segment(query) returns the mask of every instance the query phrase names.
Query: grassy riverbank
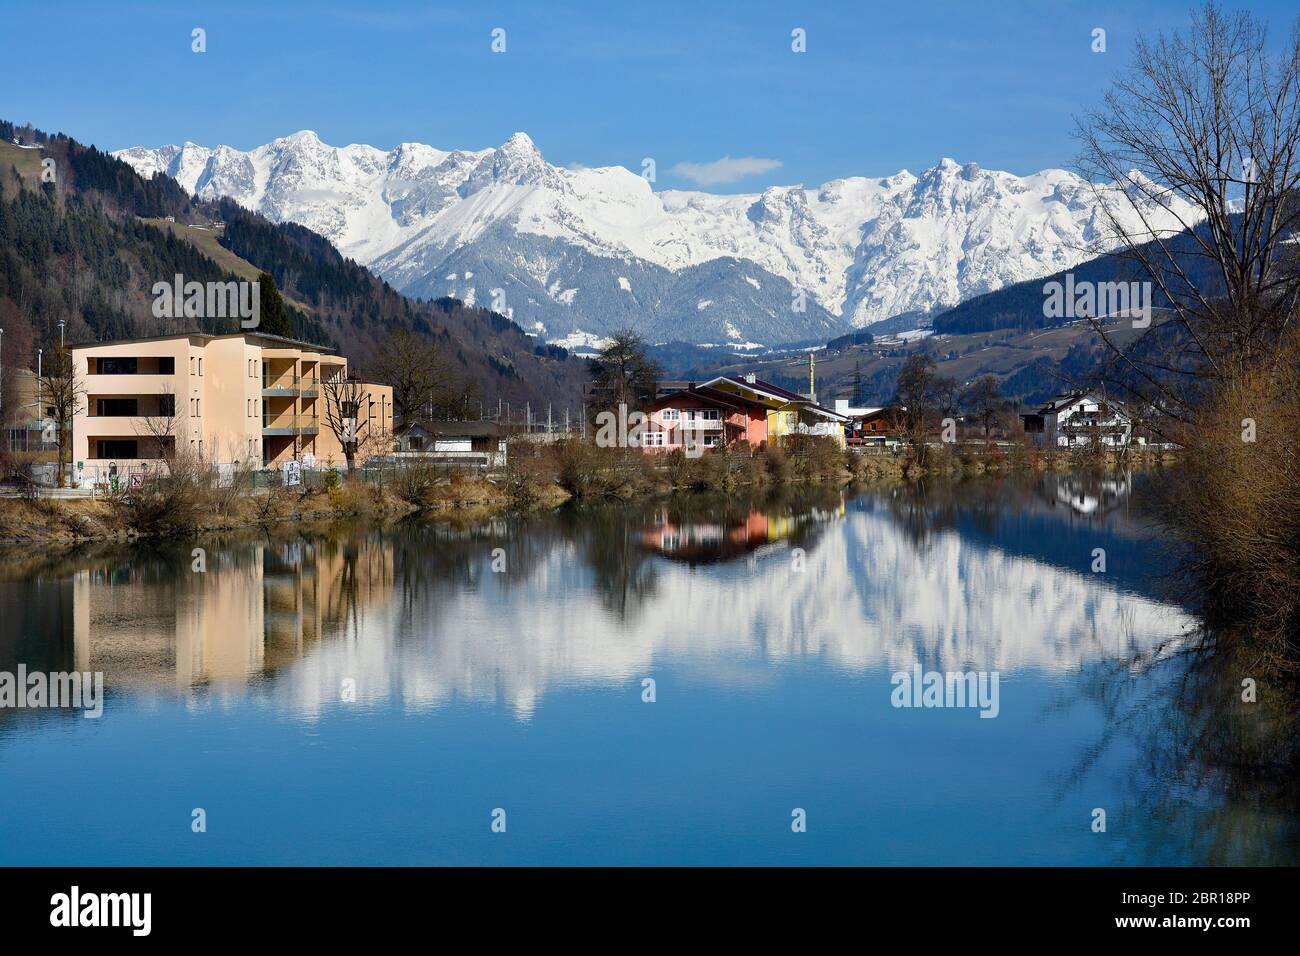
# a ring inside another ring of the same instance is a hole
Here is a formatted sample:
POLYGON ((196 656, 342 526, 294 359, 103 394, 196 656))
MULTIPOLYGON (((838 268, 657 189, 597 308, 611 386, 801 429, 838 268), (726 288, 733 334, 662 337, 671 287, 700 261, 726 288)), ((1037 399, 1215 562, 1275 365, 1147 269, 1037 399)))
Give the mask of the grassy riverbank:
POLYGON ((756 453, 713 453, 689 459, 679 455, 647 456, 634 449, 606 449, 574 440, 550 445, 516 444, 505 472, 492 478, 472 477, 434 466, 417 464, 396 469, 379 482, 341 476, 320 487, 277 488, 257 491, 241 477, 222 487, 200 472, 183 469, 140 488, 93 500, 33 497, 0 499, 0 542, 67 542, 187 535, 354 517, 401 516, 418 513, 486 516, 507 511, 555 506, 569 499, 629 499, 675 492, 727 492, 793 485, 841 485, 877 482, 906 482, 936 476, 957 478, 982 475, 1159 467, 1174 461, 1169 452, 1130 452, 1122 461, 1113 454, 1046 452, 1030 447, 938 446, 928 449, 923 462, 906 450, 895 455, 846 452, 823 440, 811 439, 756 453))
MULTIPOLYGON (((410 500, 392 486, 344 479, 323 489, 280 488, 259 493, 211 495, 200 489, 191 494, 122 495, 96 499, 11 498, 0 500, 0 541, 71 544, 86 541, 127 541, 139 538, 205 534, 222 531, 362 517, 399 517, 417 512, 488 515, 520 505, 500 485, 481 479, 452 480, 443 480, 418 501, 410 500)), ((558 503, 568 497, 558 490, 537 500, 558 503)))
POLYGON ((897 454, 841 450, 823 438, 787 439, 785 446, 758 451, 710 453, 694 459, 675 454, 653 456, 626 449, 607 449, 574 441, 514 450, 508 484, 514 494, 527 498, 531 490, 557 486, 573 498, 628 498, 674 491, 718 491, 788 484, 832 483, 839 484, 885 480, 907 481, 936 476, 960 477, 987 474, 1040 473, 1047 471, 1097 471, 1165 466, 1176 461, 1172 453, 1153 450, 1132 450, 1123 456, 1098 450, 1044 451, 1033 446, 933 445, 920 457, 910 449, 900 449, 897 454))

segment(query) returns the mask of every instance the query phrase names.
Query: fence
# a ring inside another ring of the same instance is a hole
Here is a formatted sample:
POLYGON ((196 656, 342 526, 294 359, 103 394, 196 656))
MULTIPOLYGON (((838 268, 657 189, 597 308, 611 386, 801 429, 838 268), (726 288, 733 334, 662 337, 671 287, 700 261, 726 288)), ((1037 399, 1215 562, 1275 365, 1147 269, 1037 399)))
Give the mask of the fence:
POLYGON ((50 452, 56 450, 58 444, 52 440, 45 440, 46 433, 43 428, 9 428, 6 437, 8 447, 11 452, 26 453, 50 452))

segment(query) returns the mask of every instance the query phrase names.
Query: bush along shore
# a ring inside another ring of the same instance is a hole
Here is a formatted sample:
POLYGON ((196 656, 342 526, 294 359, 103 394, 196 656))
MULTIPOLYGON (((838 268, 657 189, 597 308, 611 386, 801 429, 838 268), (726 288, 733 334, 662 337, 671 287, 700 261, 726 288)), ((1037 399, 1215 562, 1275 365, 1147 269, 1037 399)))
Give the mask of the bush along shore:
POLYGON ((1120 454, 1102 449, 1045 451, 1032 445, 934 444, 918 452, 905 446, 895 450, 841 450, 831 439, 789 435, 781 446, 756 450, 711 452, 692 459, 675 453, 648 455, 636 449, 602 448, 588 443, 569 441, 512 449, 506 484, 514 498, 522 499, 556 486, 566 495, 578 498, 629 498, 674 491, 719 491, 775 485, 806 483, 846 484, 896 480, 905 481, 931 476, 963 477, 989 473, 1061 471, 1096 471, 1163 466, 1175 460, 1172 452, 1134 448, 1120 454))
POLYGON ((1121 456, 1107 451, 1043 451, 1032 446, 934 445, 917 454, 907 447, 891 452, 843 450, 827 439, 799 436, 778 448, 739 452, 712 452, 690 459, 678 453, 648 455, 635 448, 604 448, 576 439, 550 443, 512 442, 507 467, 497 475, 475 475, 420 460, 354 474, 327 472, 319 483, 258 489, 251 470, 218 481, 210 469, 175 462, 137 487, 121 489, 96 499, 40 497, 36 492, 0 500, 0 541, 69 542, 186 535, 332 519, 450 513, 466 516, 556 506, 570 499, 627 499, 674 492, 719 492, 795 484, 846 484, 916 480, 923 477, 1162 466, 1174 460, 1171 452, 1133 449, 1121 456))

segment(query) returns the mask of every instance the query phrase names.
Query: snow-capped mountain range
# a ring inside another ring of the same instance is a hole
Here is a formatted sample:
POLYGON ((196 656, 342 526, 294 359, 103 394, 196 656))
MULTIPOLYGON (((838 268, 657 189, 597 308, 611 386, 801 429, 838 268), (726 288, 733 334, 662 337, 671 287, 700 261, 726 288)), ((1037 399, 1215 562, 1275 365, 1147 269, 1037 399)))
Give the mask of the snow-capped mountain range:
MULTIPOLYGON (((1009 284, 1049 274, 1092 257, 1107 245, 1107 218, 1092 187, 1070 171, 1048 170, 1022 177, 945 159, 917 176, 905 170, 884 178, 850 177, 816 187, 783 186, 741 196, 665 190, 623 167, 565 169, 548 164, 527 134, 516 133, 497 149, 447 151, 406 142, 389 151, 365 145, 331 147, 305 130, 249 151, 194 145, 130 148, 113 154, 146 176, 163 173, 200 198, 227 197, 276 221, 292 221, 313 229, 407 294, 428 298, 447 295, 499 310, 545 340, 572 345, 596 340, 615 329, 633 325, 653 341, 768 345, 818 339, 908 313, 927 313, 1009 284)), ((1189 208, 1152 209, 1153 225, 1174 230, 1193 218, 1189 208)))

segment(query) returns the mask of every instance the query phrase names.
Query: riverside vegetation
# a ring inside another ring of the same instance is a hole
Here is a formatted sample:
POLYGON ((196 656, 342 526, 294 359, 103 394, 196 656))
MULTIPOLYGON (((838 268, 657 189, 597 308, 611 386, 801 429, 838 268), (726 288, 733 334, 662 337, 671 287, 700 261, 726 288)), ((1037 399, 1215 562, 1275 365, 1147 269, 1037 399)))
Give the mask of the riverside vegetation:
POLYGON ((38 496, 33 487, 20 497, 0 500, 0 540, 62 541, 183 535, 324 519, 447 512, 524 510, 555 506, 569 499, 627 499, 676 492, 722 492, 795 484, 849 484, 879 481, 912 481, 923 477, 1062 470, 1102 470, 1118 466, 1162 465, 1171 460, 1170 452, 1135 452, 1122 459, 1100 450, 1045 451, 1030 445, 941 445, 929 451, 922 466, 910 449, 882 455, 841 450, 829 439, 792 435, 781 448, 718 452, 690 459, 679 453, 649 456, 636 449, 602 448, 575 438, 548 444, 513 440, 506 467, 499 475, 475 475, 450 467, 415 461, 346 475, 327 471, 322 481, 291 487, 258 487, 258 475, 252 469, 239 469, 222 481, 200 463, 178 458, 138 488, 122 488, 99 499, 55 499, 38 496))

